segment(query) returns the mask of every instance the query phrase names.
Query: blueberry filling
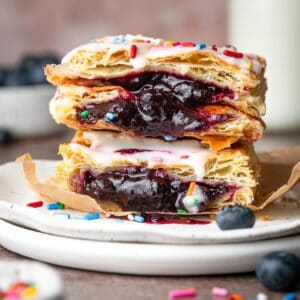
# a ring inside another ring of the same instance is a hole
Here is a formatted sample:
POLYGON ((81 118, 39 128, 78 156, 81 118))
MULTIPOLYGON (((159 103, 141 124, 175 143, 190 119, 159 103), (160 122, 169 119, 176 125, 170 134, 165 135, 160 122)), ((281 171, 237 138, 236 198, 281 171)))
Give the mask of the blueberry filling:
POLYGON ((208 112, 203 110, 203 106, 220 102, 226 97, 233 98, 233 92, 227 88, 219 87, 215 85, 200 81, 194 80, 184 76, 176 75, 163 72, 146 72, 139 74, 134 74, 129 76, 107 80, 101 80, 101 85, 115 85, 120 86, 126 89, 128 93, 122 96, 117 97, 111 101, 106 103, 88 103, 80 107, 76 107, 77 119, 83 124, 96 124, 98 120, 103 120, 123 129, 133 131, 136 135, 156 137, 166 136, 173 137, 180 137, 185 132, 195 132, 208 129, 214 124, 233 119, 235 117, 230 114, 219 114, 208 112))
MULTIPOLYGON (((130 210, 144 212, 177 212, 178 209, 185 209, 183 201, 190 183, 174 176, 168 174, 167 170, 162 168, 152 169, 141 167, 129 166, 110 170, 103 173, 97 174, 89 170, 74 174, 71 179, 71 186, 72 190, 78 193, 88 195, 97 200, 108 200, 118 204, 125 210, 130 210)), ((227 183, 211 183, 197 182, 196 184, 206 196, 209 202, 216 200, 222 196, 229 195, 231 198, 238 187, 227 183)), ((199 212, 205 210, 206 207, 199 207, 199 212)))

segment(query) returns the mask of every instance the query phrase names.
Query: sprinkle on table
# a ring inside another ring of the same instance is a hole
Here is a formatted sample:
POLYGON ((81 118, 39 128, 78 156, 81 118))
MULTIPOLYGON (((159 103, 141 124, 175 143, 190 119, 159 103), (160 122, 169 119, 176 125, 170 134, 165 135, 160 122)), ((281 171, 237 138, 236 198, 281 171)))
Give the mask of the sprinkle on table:
POLYGON ((81 118, 88 118, 89 114, 90 114, 89 111, 85 110, 81 112, 80 115, 81 118))
POLYGON ((243 53, 239 52, 237 52, 229 50, 227 50, 227 49, 223 51, 223 54, 230 57, 239 58, 243 58, 243 53))
POLYGON ((218 287, 214 287, 212 290, 212 295, 218 297, 227 297, 229 295, 229 291, 227 289, 218 287))
POLYGON ((135 58, 137 53, 137 47, 134 43, 132 46, 131 44, 130 51, 130 58, 135 58))
POLYGON ((244 297, 239 294, 232 294, 231 296, 230 294, 229 300, 244 300, 244 297))
POLYGON ((36 202, 31 202, 26 204, 26 206, 36 208, 44 206, 43 205, 43 201, 34 201, 36 202))
POLYGON ((185 298, 189 297, 191 298, 196 296, 197 294, 196 289, 194 288, 188 288, 190 289, 174 290, 169 291, 169 298, 172 299, 185 298))
POLYGON ((177 213, 180 214, 185 214, 188 212, 186 210, 182 209, 177 209, 177 213))
POLYGON ((259 293, 258 295, 257 293, 256 300, 268 300, 268 299, 267 295, 263 293, 259 293))
POLYGON ((24 298, 33 298, 37 296, 37 292, 36 288, 32 285, 30 286, 23 291, 21 295, 24 298))
POLYGON ((32 284, 26 283, 21 281, 17 281, 9 286, 8 288, 4 290, 0 290, 0 299, 11 300, 28 299, 32 299, 36 297, 38 292, 36 287, 32 284))
POLYGON ((297 296, 296 293, 288 293, 288 294, 283 296, 282 300, 297 300, 297 296))
POLYGON ((98 219, 100 218, 100 214, 98 213, 87 213, 83 215, 84 219, 89 220, 93 220, 98 219))

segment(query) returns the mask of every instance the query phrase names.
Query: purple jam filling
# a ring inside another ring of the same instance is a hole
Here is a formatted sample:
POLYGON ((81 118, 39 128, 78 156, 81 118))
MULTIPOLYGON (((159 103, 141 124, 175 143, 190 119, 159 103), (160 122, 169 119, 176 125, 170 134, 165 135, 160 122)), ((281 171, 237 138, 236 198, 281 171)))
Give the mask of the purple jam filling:
MULTIPOLYGON (((162 168, 152 169, 141 167, 129 166, 107 171, 103 173, 97 174, 87 170, 79 174, 74 174, 71 180, 72 190, 78 193, 88 195, 95 199, 102 200, 108 200, 118 204, 125 210, 130 210, 142 212, 175 212, 179 209, 185 209, 182 201, 186 194, 190 183, 174 176, 168 174, 167 170, 162 168)), ((209 202, 216 200, 220 197, 229 194, 231 198, 238 187, 227 183, 213 183, 195 182, 206 196, 209 202)), ((199 212, 205 210, 206 206, 199 204, 199 212)))
POLYGON ((208 129, 215 124, 229 120, 234 117, 229 114, 213 114, 201 111, 201 107, 210 104, 214 104, 221 101, 226 97, 233 98, 234 94, 230 89, 221 87, 211 84, 189 78, 184 76, 171 74, 163 72, 145 72, 138 74, 134 74, 123 77, 106 80, 101 81, 103 85, 115 85, 123 87, 128 91, 127 95, 119 96, 107 103, 89 103, 83 106, 76 108, 77 114, 77 119, 83 124, 95 124, 100 120, 104 120, 124 130, 131 130, 137 135, 143 136, 160 137, 162 136, 179 137, 185 132, 195 132, 208 129), (81 114, 86 110, 88 114, 81 114))
POLYGON ((128 155, 144 152, 153 152, 154 150, 143 149, 130 148, 126 149, 120 149, 113 152, 118 153, 122 155, 128 155))

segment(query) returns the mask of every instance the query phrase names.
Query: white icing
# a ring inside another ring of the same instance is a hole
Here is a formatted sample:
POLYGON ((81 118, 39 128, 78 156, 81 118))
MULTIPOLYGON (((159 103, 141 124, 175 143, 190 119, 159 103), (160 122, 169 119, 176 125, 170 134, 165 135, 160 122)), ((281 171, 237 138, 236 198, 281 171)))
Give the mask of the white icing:
POLYGON ((205 207, 206 207, 208 199, 207 198, 207 197, 199 187, 196 184, 195 189, 192 195, 186 196, 183 198, 182 202, 186 210, 190 213, 198 213, 200 209, 198 208, 202 206, 205 207), (197 203, 194 201, 197 200, 197 203))
POLYGON ((211 151, 201 147, 198 141, 192 140, 166 142, 162 140, 149 138, 142 138, 132 137, 115 133, 110 133, 102 131, 92 131, 83 133, 85 139, 89 140, 91 143, 90 147, 85 146, 74 143, 69 144, 71 148, 75 151, 79 150, 89 156, 97 163, 104 165, 110 166, 113 160, 124 160, 134 164, 146 164, 150 169, 163 163, 165 165, 187 165, 193 168, 197 177, 196 180, 202 180, 205 174, 205 170, 204 166, 208 156, 211 155, 211 151), (131 154, 122 154, 115 151, 120 150, 121 149, 134 149, 153 150, 146 152, 139 152, 131 154))
POLYGON ((92 51, 97 51, 109 49, 108 53, 112 53, 122 49, 130 52, 130 48, 134 43, 137 47, 137 54, 135 58, 130 59, 130 64, 136 69, 143 69, 147 64, 147 60, 160 57, 166 57, 166 56, 183 54, 195 51, 201 51, 205 53, 210 53, 220 58, 229 64, 239 66, 242 71, 246 72, 253 71, 257 73, 261 72, 261 65, 257 56, 244 54, 242 58, 237 58, 225 55, 222 51, 227 50, 236 51, 236 48, 232 46, 217 47, 217 50, 213 50, 209 44, 204 48, 200 50, 195 47, 178 45, 179 46, 166 46, 166 41, 159 39, 141 36, 128 35, 110 36, 100 39, 96 39, 86 44, 72 50, 63 58, 62 63, 67 63, 71 62, 73 56, 80 50, 92 51), (135 41, 138 39, 149 42, 143 42, 135 41), (248 62, 252 62, 250 68, 248 62))

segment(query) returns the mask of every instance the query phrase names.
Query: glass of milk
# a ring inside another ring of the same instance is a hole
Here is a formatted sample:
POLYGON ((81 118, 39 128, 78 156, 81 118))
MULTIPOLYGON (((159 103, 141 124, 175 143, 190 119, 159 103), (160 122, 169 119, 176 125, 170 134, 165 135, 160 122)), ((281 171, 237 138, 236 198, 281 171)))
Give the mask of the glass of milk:
POLYGON ((300 130, 300 0, 230 0, 228 3, 228 39, 229 43, 236 46, 240 51, 254 53, 264 56, 267 61, 267 69, 266 74, 268 85, 268 89, 266 97, 267 113, 265 119, 268 129, 279 131, 285 131, 300 130))

